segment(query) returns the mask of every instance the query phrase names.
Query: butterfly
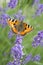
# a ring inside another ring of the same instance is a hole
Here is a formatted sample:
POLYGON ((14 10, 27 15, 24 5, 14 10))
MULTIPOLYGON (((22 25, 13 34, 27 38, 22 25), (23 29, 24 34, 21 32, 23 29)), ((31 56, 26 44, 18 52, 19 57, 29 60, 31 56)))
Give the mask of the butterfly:
POLYGON ((8 19, 8 23, 14 33, 19 34, 22 36, 26 35, 28 33, 33 30, 33 27, 30 25, 28 25, 22 21, 21 21, 14 19, 8 19))

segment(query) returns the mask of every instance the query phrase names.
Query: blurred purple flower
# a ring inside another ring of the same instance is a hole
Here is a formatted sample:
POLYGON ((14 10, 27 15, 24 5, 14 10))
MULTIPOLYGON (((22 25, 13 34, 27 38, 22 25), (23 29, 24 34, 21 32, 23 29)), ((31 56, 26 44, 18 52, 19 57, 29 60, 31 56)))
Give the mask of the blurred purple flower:
POLYGON ((43 39, 40 44, 41 47, 43 47, 43 39))
POLYGON ((36 47, 40 45, 40 43, 33 41, 32 44, 33 47, 36 47))
POLYGON ((39 4, 37 9, 36 10, 34 15, 33 16, 33 17, 40 16, 43 12, 43 4, 39 4))
POLYGON ((9 17, 9 15, 2 13, 0 16, 0 24, 1 24, 3 28, 7 25, 7 20, 9 17))
POLYGON ((40 3, 40 0, 34 0, 33 7, 36 5, 38 7, 40 3))
POLYGON ((11 39, 14 34, 12 30, 10 30, 8 34, 8 38, 11 39))
POLYGON ((19 21, 23 21, 25 18, 26 17, 22 15, 22 10, 19 10, 17 14, 14 15, 15 18, 21 20, 19 21))
POLYGON ((2 13, 6 13, 6 12, 8 9, 8 7, 2 8, 4 7, 0 7, 0 12, 2 13))
POLYGON ((39 46, 42 38, 40 36, 36 36, 35 38, 34 36, 34 41, 32 42, 32 46, 35 47, 39 46))
POLYGON ((38 34, 41 38, 42 37, 40 44, 41 48, 43 45, 43 30, 41 31, 39 31, 38 34))
POLYGON ((41 0, 34 0, 36 3, 40 1, 41 0))
POLYGON ((0 13, 2 11, 2 7, 0 7, 0 13))
MULTIPOLYGON (((12 61, 13 65, 21 65, 21 61, 20 61, 23 56, 24 55, 22 50, 23 48, 22 43, 21 45, 22 41, 19 41, 23 39, 23 37, 19 35, 17 35, 16 39, 15 44, 11 49, 11 54, 14 59, 13 63, 12 61)), ((9 65, 10 65, 10 64, 9 63, 9 65)))
POLYGON ((21 59, 23 55, 22 46, 19 44, 15 44, 14 48, 13 46, 11 50, 11 51, 13 58, 17 59, 15 60, 20 60, 21 59))
POLYGON ((17 6, 18 2, 18 0, 10 0, 9 4, 8 2, 8 7, 13 8, 15 8, 17 6))
POLYGON ((23 37, 19 35, 17 35, 16 39, 15 44, 11 49, 11 54, 14 59, 14 61, 12 62, 10 62, 6 65, 21 65, 21 61, 20 61, 23 56, 24 55, 22 50, 23 48, 22 43, 21 45, 22 41, 19 41, 23 39, 23 37))
POLYGON ((13 62, 8 62, 7 65, 21 65, 21 64, 18 60, 18 63, 15 59, 13 62))
POLYGON ((40 45, 40 47, 43 43, 42 39, 43 41, 43 31, 39 31, 41 32, 38 32, 38 35, 34 37, 34 39, 32 43, 32 46, 35 47, 36 47, 40 45))
POLYGON ((7 62, 9 63, 6 65, 15 65, 11 62, 7 62))
POLYGON ((17 44, 21 44, 22 42, 23 36, 18 35, 16 38, 15 44, 16 43, 17 44))
POLYGON ((38 16, 42 14, 43 12, 43 4, 39 4, 39 6, 35 13, 36 16, 38 16))
POLYGON ((41 58, 40 55, 35 55, 32 59, 32 61, 40 61, 41 58))
POLYGON ((17 65, 17 61, 15 59, 13 62, 14 65, 17 65))
POLYGON ((34 39, 35 42, 40 43, 40 42, 42 38, 43 37, 38 36, 37 35, 34 39))
POLYGON ((38 36, 42 37, 43 39, 43 30, 38 32, 38 36))
POLYGON ((12 62, 14 63, 12 64, 17 65, 21 65, 21 62, 18 61, 18 63, 16 60, 12 62))
POLYGON ((32 54, 29 54, 24 60, 22 63, 23 64, 25 64, 29 62, 32 58, 32 54))

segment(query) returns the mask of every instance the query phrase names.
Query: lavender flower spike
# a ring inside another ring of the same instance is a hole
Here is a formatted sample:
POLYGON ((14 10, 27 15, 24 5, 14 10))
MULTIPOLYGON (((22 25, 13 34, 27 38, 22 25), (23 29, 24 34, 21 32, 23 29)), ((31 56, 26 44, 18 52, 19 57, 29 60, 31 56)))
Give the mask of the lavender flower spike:
POLYGON ((18 2, 18 0, 10 0, 9 4, 8 2, 8 7, 13 8, 15 8, 17 6, 18 2))
POLYGON ((40 3, 40 0, 34 0, 33 7, 36 5, 38 7, 40 3))
POLYGON ((37 35, 38 36, 35 36, 33 41, 32 44, 33 47, 36 47, 40 45, 41 46, 43 46, 43 30, 41 31, 39 31, 37 35))
POLYGON ((3 12, 0 16, 0 22, 3 28, 7 25, 7 20, 9 17, 10 16, 4 13, 3 12))
POLYGON ((17 37, 16 37, 15 45, 11 48, 11 54, 14 59, 14 62, 13 62, 15 65, 18 65, 18 62, 20 64, 20 61, 24 54, 23 53, 22 49, 23 49, 23 47, 21 43, 22 43, 22 39, 24 38, 21 36, 20 35, 17 35, 17 37), (15 62, 16 61, 16 62, 15 62), (16 63, 16 64, 15 63, 16 63))
POLYGON ((20 43, 21 45, 23 37, 23 36, 18 35, 17 34, 15 43, 19 43, 18 44, 20 43))
POLYGON ((33 43, 32 41, 32 46, 35 47, 39 46, 42 38, 39 36, 35 36, 33 43))
POLYGON ((22 63, 23 65, 29 62, 32 58, 32 54, 29 54, 24 60, 22 63))
POLYGON ((38 35, 43 38, 43 30, 41 31, 40 32, 39 30, 38 35))
POLYGON ((21 60, 24 54, 22 50, 23 48, 22 43, 21 45, 23 37, 19 35, 17 35, 16 39, 15 44, 11 49, 11 54, 14 59, 14 61, 12 62, 10 62, 6 65, 21 65, 21 60))
POLYGON ((10 30, 8 34, 8 38, 11 39, 14 34, 12 30, 10 30))
POLYGON ((40 61, 41 57, 40 59, 40 55, 37 55, 33 57, 32 60, 33 61, 40 61))
POLYGON ((43 4, 39 4, 38 8, 35 13, 36 16, 40 16, 43 12, 43 4))

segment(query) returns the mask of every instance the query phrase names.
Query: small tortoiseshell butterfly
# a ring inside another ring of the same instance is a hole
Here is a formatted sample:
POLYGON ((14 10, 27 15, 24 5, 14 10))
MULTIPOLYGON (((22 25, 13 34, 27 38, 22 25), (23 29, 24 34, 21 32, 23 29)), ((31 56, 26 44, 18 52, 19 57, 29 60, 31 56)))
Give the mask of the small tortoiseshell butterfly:
POLYGON ((33 30, 33 27, 30 25, 28 25, 22 21, 21 21, 14 19, 8 19, 8 24, 9 24, 11 28, 14 33, 19 34, 22 36, 23 36, 27 33, 33 30))

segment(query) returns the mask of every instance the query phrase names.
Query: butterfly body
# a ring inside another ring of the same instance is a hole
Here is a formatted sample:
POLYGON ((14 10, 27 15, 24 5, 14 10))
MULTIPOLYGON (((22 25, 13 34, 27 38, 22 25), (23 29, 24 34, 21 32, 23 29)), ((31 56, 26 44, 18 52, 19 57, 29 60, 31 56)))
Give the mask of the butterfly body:
POLYGON ((28 25, 22 21, 11 19, 9 19, 8 21, 8 25, 9 24, 11 28, 14 33, 19 34, 22 36, 23 36, 27 33, 33 30, 33 27, 29 25, 28 25))

